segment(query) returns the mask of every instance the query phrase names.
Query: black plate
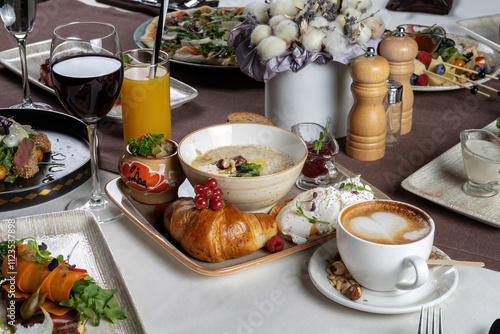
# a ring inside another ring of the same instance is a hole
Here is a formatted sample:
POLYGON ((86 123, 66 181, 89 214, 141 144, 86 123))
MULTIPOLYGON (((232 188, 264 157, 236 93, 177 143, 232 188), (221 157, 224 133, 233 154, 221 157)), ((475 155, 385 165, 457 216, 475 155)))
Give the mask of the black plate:
POLYGON ((74 117, 60 112, 37 110, 9 109, 0 109, 0 116, 11 117, 20 124, 30 125, 35 131, 45 133, 51 142, 52 151, 44 155, 43 162, 61 163, 65 165, 40 165, 40 171, 31 178, 27 179, 17 178, 13 184, 0 182, 0 211, 12 210, 39 204, 58 197, 74 189, 86 181, 90 176, 90 154, 86 124, 74 117))

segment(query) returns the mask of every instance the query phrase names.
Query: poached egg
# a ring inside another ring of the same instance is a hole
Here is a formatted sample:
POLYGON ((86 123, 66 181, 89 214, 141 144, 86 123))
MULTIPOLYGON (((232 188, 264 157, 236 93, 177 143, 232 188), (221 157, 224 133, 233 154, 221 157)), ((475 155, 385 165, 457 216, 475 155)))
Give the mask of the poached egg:
POLYGON ((323 188, 315 188, 301 193, 286 205, 278 214, 276 218, 279 230, 284 237, 299 245, 305 243, 312 237, 325 235, 330 233, 336 229, 339 212, 345 207, 359 202, 375 199, 370 187, 361 183, 359 174, 358 176, 347 179, 332 186, 323 188), (301 208, 303 215, 297 211, 301 208))

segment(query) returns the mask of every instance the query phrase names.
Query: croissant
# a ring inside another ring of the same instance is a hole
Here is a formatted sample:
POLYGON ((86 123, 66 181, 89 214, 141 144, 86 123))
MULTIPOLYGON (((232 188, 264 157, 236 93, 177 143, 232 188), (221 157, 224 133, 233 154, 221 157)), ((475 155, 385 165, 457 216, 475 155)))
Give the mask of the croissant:
POLYGON ((201 210, 197 208, 192 198, 181 197, 168 206, 164 214, 164 224, 169 234, 192 256, 197 259, 209 262, 220 262, 227 259, 240 257, 253 252, 265 246, 271 237, 277 234, 277 224, 275 218, 263 213, 246 213, 239 210, 234 205, 230 205, 220 210, 205 209, 201 210))

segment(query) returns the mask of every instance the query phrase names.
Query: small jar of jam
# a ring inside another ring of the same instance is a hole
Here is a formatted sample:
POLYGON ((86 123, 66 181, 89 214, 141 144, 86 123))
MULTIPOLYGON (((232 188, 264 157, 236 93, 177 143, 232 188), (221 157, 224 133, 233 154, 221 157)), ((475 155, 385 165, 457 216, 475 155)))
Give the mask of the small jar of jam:
POLYGON ((338 172, 335 163, 335 156, 338 154, 339 148, 338 144, 332 135, 322 126, 316 123, 310 122, 304 122, 293 125, 291 130, 305 141, 308 149, 308 155, 301 173, 296 182, 297 187, 304 190, 308 190, 318 187, 324 187, 332 185, 337 182, 338 172))

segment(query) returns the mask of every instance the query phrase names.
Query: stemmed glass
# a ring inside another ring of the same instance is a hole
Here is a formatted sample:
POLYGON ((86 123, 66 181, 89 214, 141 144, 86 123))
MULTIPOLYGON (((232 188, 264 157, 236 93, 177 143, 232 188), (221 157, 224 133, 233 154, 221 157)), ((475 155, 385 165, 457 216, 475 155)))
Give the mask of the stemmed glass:
POLYGON ((67 209, 83 208, 92 211, 100 223, 108 221, 117 217, 121 212, 113 205, 109 201, 101 191, 98 169, 97 142, 97 124, 112 108, 120 93, 123 77, 123 71, 122 54, 118 36, 115 29, 111 24, 99 22, 74 22, 61 25, 55 28, 52 39, 50 57, 52 82, 56 93, 60 101, 66 110, 84 121, 87 125, 89 135, 92 181, 92 192, 90 196, 79 198, 70 203, 67 209))
POLYGON ((33 102, 31 96, 28 75, 26 48, 26 39, 31 32, 35 21, 36 14, 37 0, 4 0, 0 12, 2 19, 7 30, 17 40, 20 54, 21 70, 22 74, 23 90, 24 97, 22 103, 11 106, 10 108, 35 109, 53 110, 51 106, 47 104, 39 102, 33 102))

